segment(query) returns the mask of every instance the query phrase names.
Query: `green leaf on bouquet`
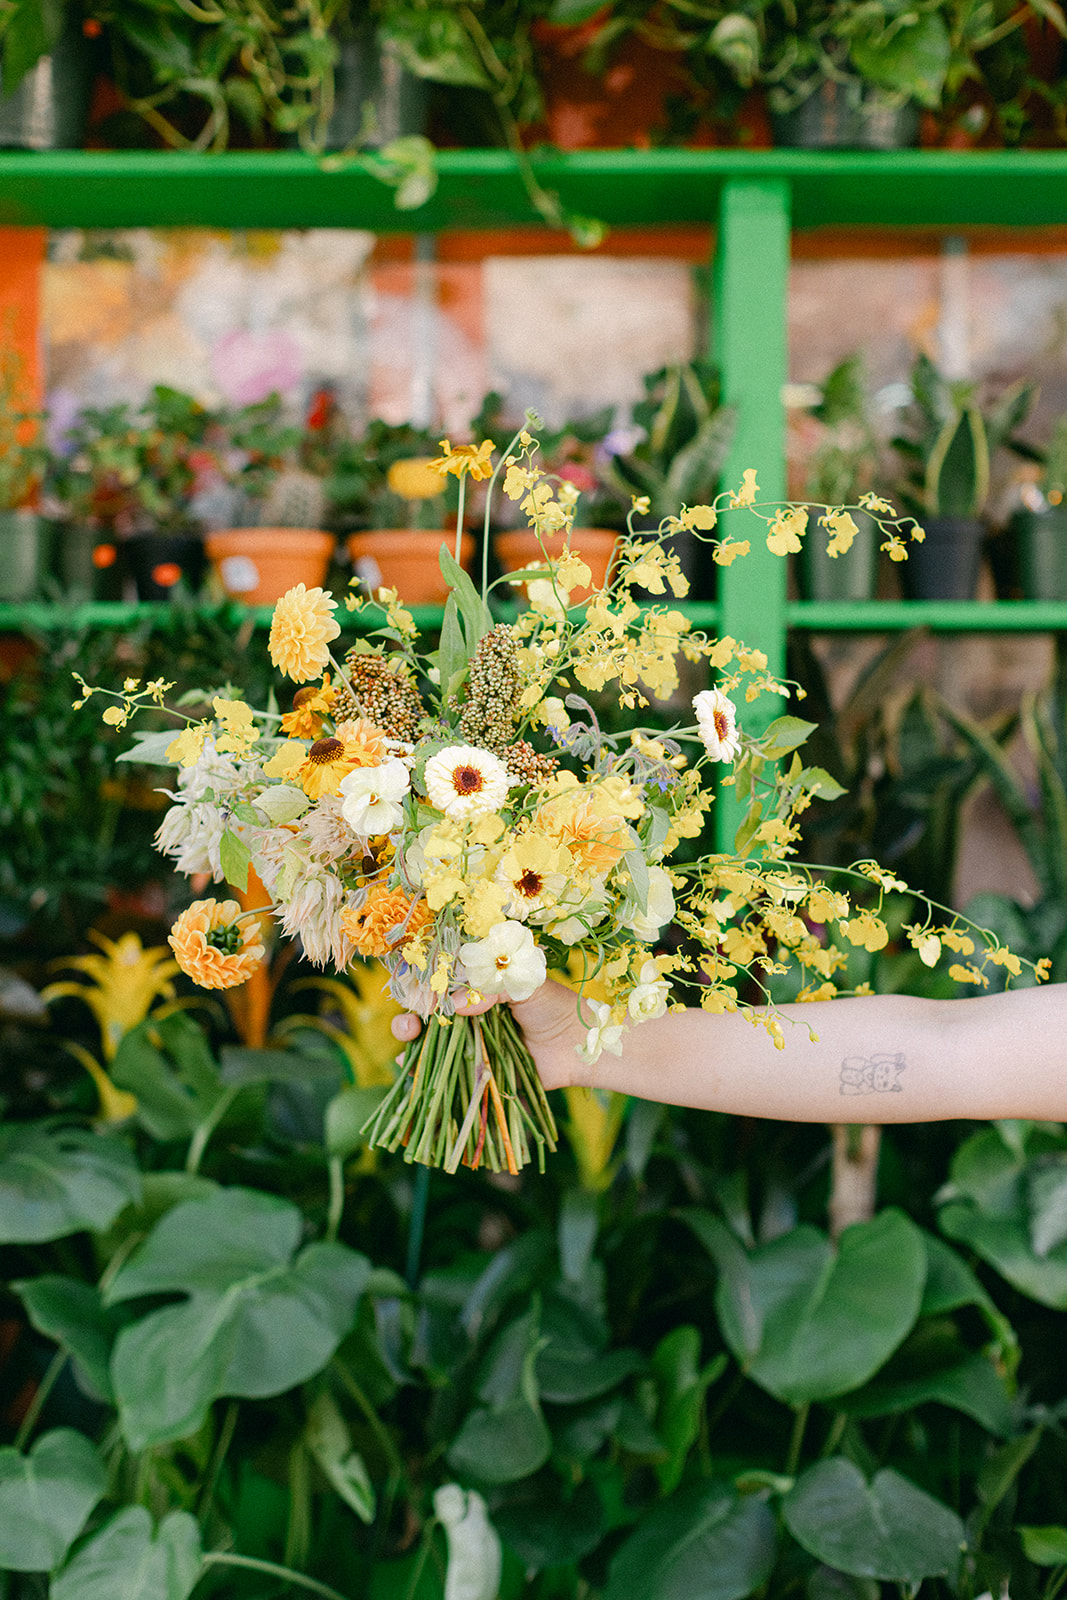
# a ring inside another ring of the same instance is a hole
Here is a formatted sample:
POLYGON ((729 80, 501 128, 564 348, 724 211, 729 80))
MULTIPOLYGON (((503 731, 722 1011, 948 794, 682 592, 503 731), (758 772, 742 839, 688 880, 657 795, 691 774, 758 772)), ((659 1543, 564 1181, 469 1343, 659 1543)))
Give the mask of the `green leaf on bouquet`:
POLYGON ((12 1448, 0 1448, 0 1568, 18 1571, 51 1571, 59 1564, 107 1488, 107 1475, 95 1447, 82 1433, 62 1427, 42 1436, 27 1456, 12 1448))
MULTIPOLYGON (((455 600, 466 640, 469 660, 480 641, 494 626, 492 615, 472 581, 446 544, 442 544, 439 554, 439 564, 443 575, 455 600)), ((442 671, 442 683, 446 680, 442 671)))
POLYGON ((857 1466, 841 1456, 818 1462, 806 1471, 781 1504, 786 1525, 802 1547, 821 1561, 850 1575, 914 1585, 926 1578, 954 1574, 965 1541, 964 1526, 954 1512, 889 1468, 878 1472, 869 1485, 857 1466))
POLYGON ((61 1125, 13 1123, 0 1127, 0 1243, 41 1243, 86 1229, 100 1231, 108 1227, 124 1206, 140 1197, 141 1179, 132 1154, 120 1140, 82 1128, 61 1125))
POLYGON ((148 1510, 135 1504, 120 1511, 80 1549, 69 1564, 53 1580, 50 1600, 186 1600, 202 1575, 203 1563, 198 1525, 190 1514, 180 1511, 170 1512, 155 1531, 148 1510))
POLYGON ((720 1483, 700 1483, 676 1494, 650 1511, 619 1549, 611 1565, 603 1600, 740 1600, 764 1585, 774 1565, 776 1539, 774 1517, 765 1502, 757 1496, 742 1496, 720 1483))
POLYGON ((761 741, 761 753, 769 759, 776 759, 796 749, 804 743, 817 728, 816 724, 794 717, 786 715, 773 720, 765 731, 761 741))
POLYGON ((251 862, 251 850, 232 830, 228 829, 223 832, 220 842, 220 865, 226 881, 232 886, 242 892, 247 890, 249 873, 251 862))
POLYGON ((690 1209, 681 1214, 720 1266, 716 1303, 724 1338, 738 1362, 759 1385, 791 1405, 845 1394, 871 1378, 908 1334, 918 1315, 926 1274, 926 1255, 921 1232, 903 1213, 889 1208, 870 1222, 847 1228, 837 1248, 817 1229, 804 1225, 748 1253, 712 1214, 690 1209))
POLYGON ((302 1213, 291 1203, 256 1191, 233 1188, 179 1204, 166 1214, 115 1275, 105 1298, 108 1303, 179 1292, 187 1298, 150 1312, 121 1331, 112 1356, 112 1376, 124 1433, 135 1451, 187 1435, 200 1426, 211 1402, 219 1396, 262 1398, 288 1390, 322 1370, 349 1329, 371 1269, 365 1257, 338 1243, 312 1243, 296 1254, 302 1232, 302 1213))
POLYGON ((441 687, 444 692, 450 695, 455 692, 468 668, 469 658, 462 629, 460 625, 456 596, 454 592, 449 594, 445 605, 437 654, 437 663, 441 687))
POLYGON ((128 749, 120 752, 113 758, 119 762, 128 762, 155 765, 175 766, 177 763, 165 753, 176 738, 175 730, 169 730, 133 734, 135 743, 128 749))

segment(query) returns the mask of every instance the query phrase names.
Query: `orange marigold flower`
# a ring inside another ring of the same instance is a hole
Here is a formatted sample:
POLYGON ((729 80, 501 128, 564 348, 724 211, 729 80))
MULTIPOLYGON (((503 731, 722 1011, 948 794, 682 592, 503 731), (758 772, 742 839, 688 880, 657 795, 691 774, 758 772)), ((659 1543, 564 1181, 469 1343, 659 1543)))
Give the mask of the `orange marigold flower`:
POLYGON ((331 685, 328 674, 320 686, 305 686, 297 690, 293 697, 292 710, 282 716, 280 727, 282 733, 294 738, 316 739, 322 734, 323 719, 331 713, 337 690, 331 685))
POLYGON ((332 615, 337 605, 331 595, 317 586, 307 590, 304 584, 298 584, 284 594, 275 606, 268 642, 270 658, 275 667, 297 682, 306 682, 320 676, 329 662, 329 643, 339 635, 340 627, 332 615))
POLYGON ((358 953, 365 958, 383 957, 394 951, 399 943, 410 940, 433 919, 424 897, 412 902, 401 888, 388 889, 379 881, 371 885, 361 906, 343 908, 341 915, 341 924, 344 933, 353 940, 358 953))
POLYGON ((202 988, 223 989, 234 987, 247 981, 264 957, 258 918, 243 914, 239 904, 232 900, 220 901, 210 898, 195 903, 179 915, 167 937, 180 968, 202 988))

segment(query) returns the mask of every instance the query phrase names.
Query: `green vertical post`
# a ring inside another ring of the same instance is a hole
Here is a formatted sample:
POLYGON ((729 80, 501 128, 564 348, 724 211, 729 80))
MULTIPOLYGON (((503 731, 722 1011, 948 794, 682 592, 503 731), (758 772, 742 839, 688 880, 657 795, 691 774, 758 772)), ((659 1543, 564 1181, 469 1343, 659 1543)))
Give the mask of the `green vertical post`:
MULTIPOLYGON (((760 502, 782 500, 786 492, 785 429, 782 389, 788 374, 787 315, 790 217, 790 192, 784 180, 726 182, 721 195, 712 309, 713 355, 721 370, 724 401, 737 409, 737 430, 721 481, 726 489, 739 489, 745 469, 756 468, 760 502)), ((749 555, 718 571, 719 631, 765 652, 772 672, 784 671, 786 639, 786 561, 766 549, 765 524, 747 510, 734 510, 723 517, 721 531, 752 541, 749 555)), ((740 815, 731 787, 721 789, 716 810, 717 845, 731 851, 740 815)), ((758 731, 785 708, 764 698, 750 706, 738 705, 739 719, 750 731, 758 731)))

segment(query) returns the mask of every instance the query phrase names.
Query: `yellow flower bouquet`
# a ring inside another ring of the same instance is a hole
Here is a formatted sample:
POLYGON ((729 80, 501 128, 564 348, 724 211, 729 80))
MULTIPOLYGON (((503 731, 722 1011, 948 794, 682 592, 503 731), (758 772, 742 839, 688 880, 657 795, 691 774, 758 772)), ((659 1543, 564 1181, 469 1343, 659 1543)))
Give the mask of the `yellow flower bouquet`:
MULTIPOLYGON (((666 519, 659 536, 623 534, 605 585, 590 592, 591 573, 575 548, 500 581, 523 586, 527 604, 509 621, 493 615, 486 569, 477 588, 444 544, 439 559, 450 590, 439 632, 427 643, 394 591, 345 599, 364 629, 342 653, 336 600, 322 589, 293 588, 275 607, 268 644, 272 664, 297 686, 288 711, 256 710, 240 698, 215 694, 211 716, 139 741, 126 758, 167 762, 179 770, 156 842, 181 870, 244 890, 254 869, 284 934, 299 938, 310 962, 343 970, 357 957, 383 961, 394 998, 426 1021, 365 1129, 369 1141, 431 1166, 515 1171, 556 1144, 552 1112, 508 1005, 471 1017, 455 1009, 487 995, 526 999, 554 972, 570 975, 584 1027, 583 1060, 621 1049, 623 1032, 692 995, 708 1011, 739 1010, 783 1044, 782 1024, 767 991, 768 974, 798 969, 801 999, 834 995, 848 946, 878 949, 889 939, 879 898, 902 885, 870 861, 849 869, 877 903, 858 908, 818 870, 795 861, 799 818, 813 798, 842 792, 797 753, 813 725, 782 714, 756 735, 745 731, 737 707, 762 695, 787 696, 759 651, 696 631, 676 604, 687 584, 661 536, 687 528, 708 541, 721 566, 746 554, 749 544, 717 532, 722 508, 749 507, 765 520, 768 547, 784 556, 809 536, 807 507, 760 507, 754 470, 737 490, 666 519), (588 697, 610 689, 630 712, 679 692, 679 657, 705 664, 716 680, 693 698, 693 718, 667 732, 638 723, 617 734, 603 731, 588 697), (727 769, 747 807, 733 853, 674 859, 681 841, 700 838, 713 797, 708 774, 727 769), (669 926, 678 932, 670 951, 660 942, 669 926)), ((436 469, 459 477, 460 513, 467 476, 483 478, 518 503, 541 540, 571 534, 577 491, 540 470, 532 415, 494 466, 490 444, 444 447, 436 469)), ((263 957, 259 915, 226 898, 197 901, 179 916, 169 939, 181 969, 208 989, 241 984, 263 957)), ((954 915, 925 902, 927 918, 906 931, 922 960, 934 965, 944 947, 974 959, 952 967, 959 982, 982 982, 988 962, 1020 972, 1019 959, 954 915)), ((163 706, 170 684, 127 681, 103 715, 120 726, 143 706, 163 706)), ((923 531, 871 494, 861 503, 881 524, 887 552, 898 559, 923 531)), ((834 555, 845 553, 857 528, 849 509, 826 507, 820 519, 834 555)), ((105 691, 82 684, 83 699, 105 691)))

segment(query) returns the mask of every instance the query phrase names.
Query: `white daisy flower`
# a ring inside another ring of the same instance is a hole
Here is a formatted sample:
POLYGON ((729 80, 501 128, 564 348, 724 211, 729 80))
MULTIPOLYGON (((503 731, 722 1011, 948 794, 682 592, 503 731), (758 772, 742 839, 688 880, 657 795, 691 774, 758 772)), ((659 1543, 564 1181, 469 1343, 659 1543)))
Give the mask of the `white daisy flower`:
POLYGON ((427 795, 432 806, 450 818, 461 819, 495 812, 504 804, 512 781, 503 762, 489 752, 467 745, 445 747, 426 762, 425 779, 427 795))
POLYGON ((403 819, 402 801, 410 788, 409 768, 400 759, 392 758, 378 766, 355 768, 342 778, 339 787, 343 798, 342 815, 354 832, 363 838, 386 834, 401 826, 403 819))
POLYGON ((485 939, 460 945, 459 954, 463 969, 463 980, 473 989, 485 995, 502 994, 508 999, 519 1001, 529 998, 546 980, 547 965, 544 953, 535 943, 529 928, 514 920, 504 920, 493 927, 485 939))
POLYGON ((699 692, 692 702, 697 716, 701 739, 712 762, 733 761, 740 748, 740 738, 736 724, 736 709, 733 702, 717 688, 699 692))

